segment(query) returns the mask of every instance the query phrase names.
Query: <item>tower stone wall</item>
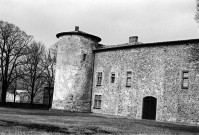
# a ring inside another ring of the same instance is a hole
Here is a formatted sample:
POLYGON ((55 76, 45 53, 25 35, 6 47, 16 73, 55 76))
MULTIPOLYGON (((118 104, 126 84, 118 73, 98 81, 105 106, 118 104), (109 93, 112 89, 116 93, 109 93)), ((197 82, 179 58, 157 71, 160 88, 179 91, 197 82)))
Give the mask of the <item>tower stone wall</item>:
POLYGON ((92 82, 93 70, 93 66, 94 56, 92 50, 97 46, 98 42, 99 41, 92 37, 90 37, 86 34, 85 36, 83 32, 73 32, 69 33, 63 33, 65 34, 59 37, 57 55, 57 59, 55 79, 54 93, 53 98, 52 109, 59 109, 71 111, 84 112, 90 112, 91 100, 92 82))

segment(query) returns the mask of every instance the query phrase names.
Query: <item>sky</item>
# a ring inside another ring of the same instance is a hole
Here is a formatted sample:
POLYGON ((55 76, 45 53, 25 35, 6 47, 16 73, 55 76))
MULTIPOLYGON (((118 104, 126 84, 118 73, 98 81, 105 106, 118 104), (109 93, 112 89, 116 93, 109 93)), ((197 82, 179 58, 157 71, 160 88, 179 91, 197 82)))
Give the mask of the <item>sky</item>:
POLYGON ((167 41, 180 40, 199 38, 199 26, 194 19, 196 11, 196 0, 0 0, 0 20, 6 21, 20 27, 20 29, 33 36, 35 40, 43 42, 46 47, 50 47, 58 41, 56 34, 61 32, 74 31, 76 26, 79 26, 80 31, 83 31, 98 36, 102 39, 101 44, 108 45, 112 45, 126 43, 128 42, 130 36, 139 36, 138 40, 143 43, 167 41))

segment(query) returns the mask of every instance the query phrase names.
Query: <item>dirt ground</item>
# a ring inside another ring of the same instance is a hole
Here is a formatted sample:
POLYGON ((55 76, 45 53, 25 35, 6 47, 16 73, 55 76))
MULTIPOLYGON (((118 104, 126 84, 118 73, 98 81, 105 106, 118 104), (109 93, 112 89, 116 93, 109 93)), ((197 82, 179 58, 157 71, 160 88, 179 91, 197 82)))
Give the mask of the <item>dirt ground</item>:
POLYGON ((38 134, 45 135, 60 135, 64 134, 79 135, 105 135, 109 134, 122 135, 131 135, 136 134, 149 135, 147 134, 155 135, 166 134, 164 135, 181 134, 188 135, 195 134, 199 134, 199 127, 195 126, 191 126, 175 124, 171 123, 165 123, 147 120, 140 120, 130 119, 122 117, 117 117, 111 116, 101 115, 90 113, 77 113, 54 111, 42 110, 20 109, 4 108, 0 107, 0 134, 2 135, 7 134, 12 135, 24 135, 31 134, 40 135, 38 134))

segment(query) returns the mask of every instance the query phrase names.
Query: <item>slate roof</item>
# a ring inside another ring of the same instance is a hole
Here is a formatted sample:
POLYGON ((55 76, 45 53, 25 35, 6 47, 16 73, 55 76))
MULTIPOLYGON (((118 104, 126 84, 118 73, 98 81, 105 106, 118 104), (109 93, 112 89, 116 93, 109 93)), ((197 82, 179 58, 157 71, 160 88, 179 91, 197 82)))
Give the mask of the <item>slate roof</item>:
POLYGON ((186 39, 188 40, 184 40, 168 41, 159 42, 145 43, 138 42, 134 43, 128 43, 116 45, 104 45, 100 44, 100 46, 92 51, 96 52, 98 51, 113 50, 123 49, 132 48, 144 47, 159 46, 164 46, 175 45, 184 44, 195 43, 199 43, 199 39, 186 39))
POLYGON ((69 32, 63 32, 56 34, 57 39, 58 38, 65 35, 76 35, 85 36, 91 38, 95 40, 97 40, 97 42, 100 42, 101 40, 101 38, 91 34, 86 33, 82 31, 73 31, 69 32))

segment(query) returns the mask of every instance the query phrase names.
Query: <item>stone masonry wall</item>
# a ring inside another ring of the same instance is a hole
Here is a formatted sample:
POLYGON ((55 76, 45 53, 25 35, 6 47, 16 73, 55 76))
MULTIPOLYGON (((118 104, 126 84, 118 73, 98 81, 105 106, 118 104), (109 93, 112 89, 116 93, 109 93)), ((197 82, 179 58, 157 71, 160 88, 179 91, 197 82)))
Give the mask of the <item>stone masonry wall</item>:
POLYGON ((157 99, 156 116, 156 120, 161 121, 169 121, 189 123, 197 123, 199 119, 198 114, 199 116, 199 97, 198 90, 199 82, 198 65, 190 61, 191 55, 193 55, 190 50, 195 45, 178 44, 180 45, 161 45, 149 47, 137 47, 126 49, 104 51, 100 51, 95 53, 95 57, 93 83, 93 93, 92 98, 93 100, 95 95, 102 95, 102 104, 101 109, 94 109, 94 99, 92 105, 92 112, 97 113, 102 113, 106 114, 127 116, 138 119, 142 119, 142 114, 143 98, 147 96, 152 96, 157 99), (189 70, 189 89, 187 90, 181 88, 182 76, 182 70, 189 70), (126 87, 126 71, 132 71, 132 83, 131 87, 126 87), (97 76, 97 72, 102 72, 102 86, 96 86, 97 76), (110 83, 111 77, 111 72, 115 72, 116 76, 116 80, 115 83, 110 83))
POLYGON ((55 109, 59 109, 71 111, 88 112, 90 112, 91 100, 92 79, 93 69, 93 60, 94 62, 93 56, 92 49, 94 49, 97 44, 97 42, 89 38, 77 35, 66 35, 68 36, 63 36, 59 38, 58 45, 58 51, 56 69, 55 82, 53 99, 52 108, 55 109), (85 61, 84 58, 84 54, 86 54, 85 61))

